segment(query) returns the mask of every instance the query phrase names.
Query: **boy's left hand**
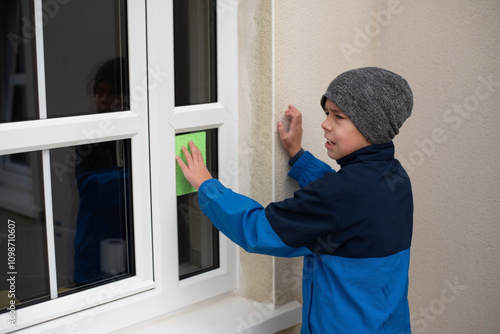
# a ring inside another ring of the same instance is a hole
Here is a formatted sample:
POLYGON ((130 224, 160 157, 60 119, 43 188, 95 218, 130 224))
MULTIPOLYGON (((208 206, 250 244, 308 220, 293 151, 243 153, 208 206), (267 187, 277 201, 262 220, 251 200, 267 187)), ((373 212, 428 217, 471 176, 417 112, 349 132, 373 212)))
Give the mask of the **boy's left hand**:
POLYGON ((192 156, 189 152, 183 145, 182 149, 183 153, 186 158, 187 166, 179 156, 176 157, 177 162, 181 168, 184 175, 191 185, 198 190, 202 183, 209 179, 213 178, 212 177, 204 163, 202 155, 200 151, 192 141, 190 141, 189 144, 192 154, 192 156))

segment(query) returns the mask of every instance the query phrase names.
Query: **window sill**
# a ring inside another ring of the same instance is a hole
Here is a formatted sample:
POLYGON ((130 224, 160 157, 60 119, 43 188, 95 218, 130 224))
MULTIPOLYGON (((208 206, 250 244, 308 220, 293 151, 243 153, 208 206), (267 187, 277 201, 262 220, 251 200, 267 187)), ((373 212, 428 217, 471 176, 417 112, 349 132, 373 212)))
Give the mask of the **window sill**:
POLYGON ((301 304, 295 301, 276 308, 271 304, 258 303, 241 297, 232 296, 221 299, 204 302, 195 307, 174 315, 161 317, 113 332, 115 334, 135 334, 140 333, 157 334, 170 333, 197 334, 201 333, 208 334, 216 334, 263 333, 275 333, 300 323, 301 319, 301 304))

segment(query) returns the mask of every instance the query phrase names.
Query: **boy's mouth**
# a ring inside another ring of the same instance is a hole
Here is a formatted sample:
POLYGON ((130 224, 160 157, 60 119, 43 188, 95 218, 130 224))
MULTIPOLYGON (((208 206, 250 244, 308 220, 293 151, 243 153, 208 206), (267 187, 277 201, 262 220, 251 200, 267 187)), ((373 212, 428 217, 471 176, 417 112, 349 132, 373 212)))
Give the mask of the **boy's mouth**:
POLYGON ((332 147, 336 145, 334 142, 326 138, 325 137, 326 141, 326 144, 324 145, 328 147, 326 148, 331 147, 332 147))

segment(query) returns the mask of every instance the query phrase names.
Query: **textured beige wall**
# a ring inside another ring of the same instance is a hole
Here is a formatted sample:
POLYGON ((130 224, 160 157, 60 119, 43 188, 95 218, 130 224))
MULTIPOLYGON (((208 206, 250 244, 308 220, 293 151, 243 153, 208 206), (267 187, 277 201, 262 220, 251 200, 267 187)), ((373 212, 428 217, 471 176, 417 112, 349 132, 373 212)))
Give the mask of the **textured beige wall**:
POLYGON ((414 112, 397 141, 398 156, 405 164, 412 177, 415 202, 415 219, 410 280, 410 296, 414 333, 500 333, 500 319, 500 181, 498 169, 500 158, 499 134, 500 122, 500 2, 495 0, 469 1, 425 1, 404 1, 401 12, 393 19, 380 35, 377 52, 380 66, 389 67, 405 74, 413 88, 415 96, 414 112))
MULTIPOLYGON (((498 168, 500 160, 499 134, 500 114, 500 2, 494 0, 472 1, 405 1, 275 0, 275 100, 271 98, 270 63, 270 0, 257 1, 240 1, 242 12, 239 16, 252 14, 251 24, 240 30, 241 43, 240 48, 240 81, 249 85, 240 87, 241 116, 246 119, 240 121, 240 140, 251 142, 252 150, 242 158, 242 167, 247 163, 248 175, 241 175, 240 182, 249 193, 268 201, 273 195, 268 181, 272 180, 272 158, 275 163, 275 196, 277 200, 290 196, 296 185, 286 178, 287 158, 275 136, 276 155, 272 156, 269 145, 275 132, 270 116, 273 103, 278 121, 289 102, 295 105, 304 113, 304 133, 303 146, 335 167, 325 154, 320 123, 323 119, 319 98, 333 77, 348 69, 365 66, 381 66, 402 74, 409 80, 415 95, 414 113, 404 126, 396 140, 397 157, 403 162, 412 178, 415 201, 415 219, 410 280, 410 304, 414 333, 498 333, 500 308, 500 185, 498 168)), ((301 261, 277 259, 276 263, 254 261, 264 277, 253 277, 255 291, 260 291, 269 299, 269 279, 274 279, 277 286, 274 297, 278 302, 301 297, 297 285, 301 261)))
MULTIPOLYGON (((352 26, 360 26, 370 19, 371 13, 375 7, 374 1, 338 1, 316 0, 305 1, 295 0, 277 0, 275 4, 276 96, 275 103, 277 120, 282 119, 282 115, 288 104, 294 104, 303 114, 303 124, 305 129, 303 139, 303 146, 321 158, 335 166, 335 162, 329 159, 324 148, 324 136, 320 125, 324 118, 324 113, 319 104, 320 98, 333 78, 338 74, 353 67, 376 63, 376 54, 369 44, 357 57, 351 64, 347 63, 339 46, 343 39, 352 34, 352 26)), ((278 186, 276 190, 278 199, 291 195, 290 186, 296 183, 286 179, 286 174, 288 170, 285 154, 277 140, 277 156, 276 181, 278 186), (285 182, 284 186, 278 182, 285 182)))
MULTIPOLYGON (((414 114, 405 124, 396 140, 397 156, 405 165, 412 178, 415 198, 415 221, 410 278, 410 303, 414 333, 498 333, 500 308, 499 264, 500 260, 500 185, 498 169, 500 154, 499 140, 500 114, 498 110, 500 103, 500 1, 486 1, 333 1, 329 0, 293 1, 277 0, 275 17, 276 41, 276 103, 277 119, 288 103, 294 103, 304 114, 304 146, 328 162, 323 147, 323 136, 319 125, 323 117, 318 104, 320 96, 332 78, 347 69, 364 66, 381 66, 399 73, 408 78, 415 95, 414 114)), ((289 195, 295 186, 285 179, 286 162, 277 142, 276 169, 276 199, 289 195)))
MULTIPOLYGON (((239 48, 239 145, 240 149, 239 156, 240 164, 239 191, 264 205, 272 201, 272 144, 270 127, 272 115, 271 75, 272 71, 271 36, 271 1, 267 0, 257 1, 240 1, 238 10, 239 48)), ((266 303, 273 303, 273 257, 248 253, 241 249, 240 254, 240 273, 241 293, 247 297, 266 303)))

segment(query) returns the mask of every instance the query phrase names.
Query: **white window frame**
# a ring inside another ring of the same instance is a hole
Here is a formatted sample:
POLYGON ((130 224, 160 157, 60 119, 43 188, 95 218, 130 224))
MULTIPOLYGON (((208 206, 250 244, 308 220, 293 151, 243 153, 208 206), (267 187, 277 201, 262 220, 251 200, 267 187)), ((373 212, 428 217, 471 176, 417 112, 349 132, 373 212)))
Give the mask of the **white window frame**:
MULTIPOLYGON (((164 146, 165 142, 173 142, 176 134, 185 132, 212 129, 218 129, 218 147, 219 179, 232 189, 237 189, 237 127, 237 18, 236 2, 233 0, 233 11, 225 15, 217 14, 217 103, 213 103, 179 107, 174 106, 174 75, 173 24, 164 18, 173 16, 173 2, 161 0, 148 1, 148 60, 150 70, 168 74, 168 80, 150 82, 150 120, 151 142, 153 231, 160 231, 162 241, 169 240, 170 252, 178 253, 177 242, 177 204, 175 190, 171 180, 175 180, 175 145, 164 146), (172 220, 176 224, 165 224, 172 220)), ((174 283, 175 290, 171 292, 174 298, 170 299, 173 307, 169 311, 213 297, 236 288, 236 263, 237 251, 236 246, 223 235, 219 233, 219 268, 179 281, 178 263, 164 264, 173 258, 155 258, 155 269, 160 267, 164 270, 157 276, 155 270, 155 278, 164 279, 174 283)), ((221 8, 226 1, 217 1, 217 9, 221 8)), ((164 248, 166 245, 154 242, 155 246, 164 248)), ((162 254, 156 247, 155 254, 162 254)), ((154 80, 154 76, 150 74, 150 80, 154 80)))
MULTIPOLYGON (((38 200, 35 191, 34 181, 38 175, 32 175, 33 170, 30 165, 34 161, 28 161, 28 166, 15 163, 11 161, 10 157, 4 157, 0 159, 0 206, 33 218, 39 218, 43 208, 37 206, 38 200), (8 188, 12 191, 7 193, 8 188)), ((7 54, 6 59, 8 66, 6 94, 4 103, 1 107, 3 112, 2 118, 7 119, 12 116, 14 104, 13 102, 14 90, 16 86, 26 86, 32 84, 35 79, 31 73, 16 73, 15 69, 16 65, 17 57, 11 50, 7 50, 7 54)), ((18 13, 17 9, 8 13, 13 16, 13 22, 20 18, 21 12, 26 12, 28 8, 20 8, 18 13)), ((31 64, 33 56, 26 51, 23 58, 26 63, 31 64)), ((34 106, 34 96, 27 96, 26 104, 29 106, 34 106)), ((17 27, 16 35, 20 33, 21 27, 17 27)), ((11 23, 10 29, 14 28, 15 24, 11 23)), ((21 7, 25 4, 21 3, 21 7)))
MULTIPOLYGON (((219 246, 219 268, 182 280, 178 279, 177 204, 175 186, 175 133, 209 129, 218 129, 219 178, 228 186, 237 190, 237 1, 218 0, 217 9, 224 9, 217 14, 217 81, 218 102, 184 107, 174 107, 173 0, 129 0, 128 5, 128 22, 131 111, 0 124, 0 155, 43 150, 45 180, 50 180, 48 149, 83 144, 98 138, 103 141, 131 138, 133 172, 134 233, 136 265, 136 276, 17 310, 15 329, 8 325, 8 314, 0 314, 0 332, 21 329, 27 333, 104 333, 135 325, 140 322, 169 314, 204 300, 225 294, 237 288, 237 247, 220 233, 219 246)), ((39 102, 42 115, 46 115, 43 56, 43 39, 37 38, 39 102)), ((47 222, 52 221, 50 191, 50 182, 45 181, 47 222)), ((53 222, 47 224, 49 247, 53 247, 53 222)), ((37 36, 42 36, 42 15, 36 15, 37 36)), ((41 0, 35 0, 35 13, 41 13, 41 0)), ((55 257, 49 258, 50 271, 55 272, 55 257)), ((52 295, 57 287, 51 281, 52 295)))

